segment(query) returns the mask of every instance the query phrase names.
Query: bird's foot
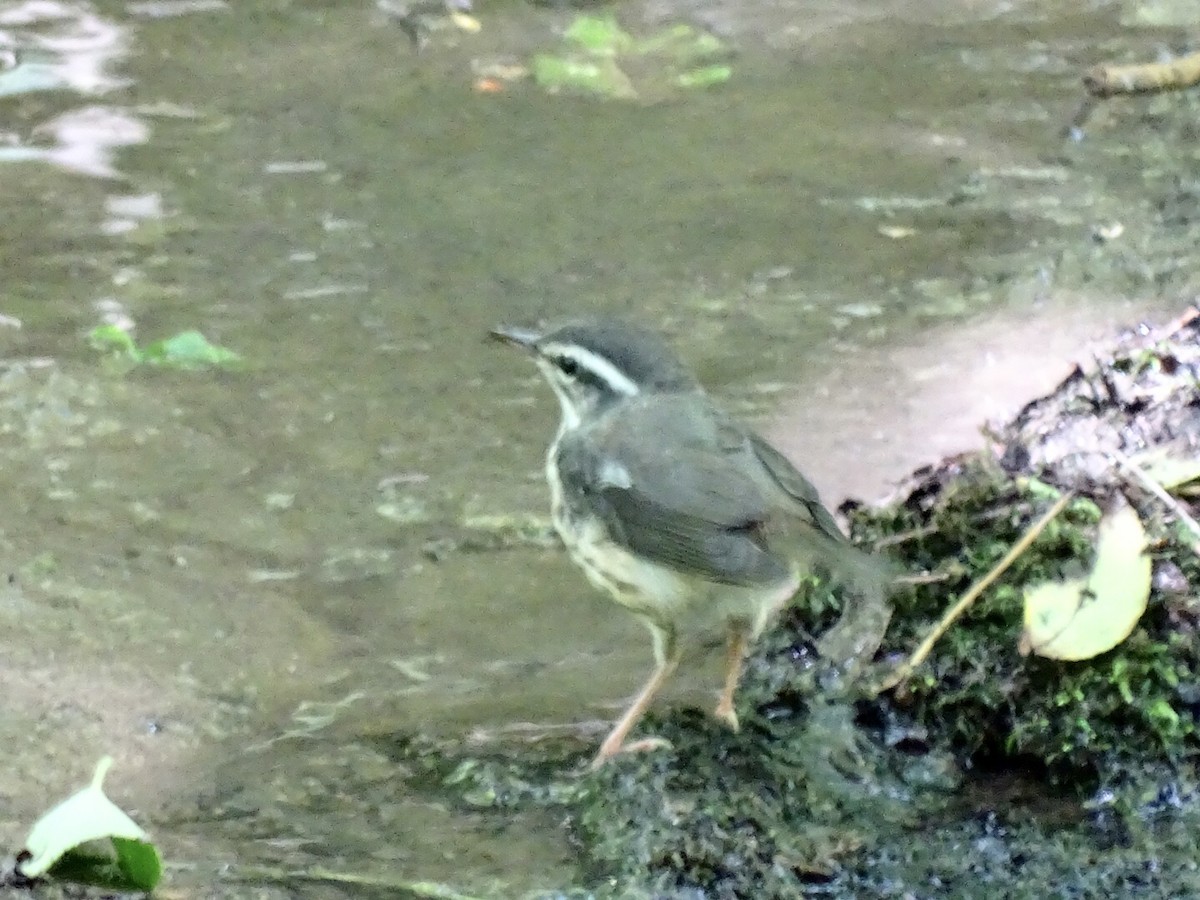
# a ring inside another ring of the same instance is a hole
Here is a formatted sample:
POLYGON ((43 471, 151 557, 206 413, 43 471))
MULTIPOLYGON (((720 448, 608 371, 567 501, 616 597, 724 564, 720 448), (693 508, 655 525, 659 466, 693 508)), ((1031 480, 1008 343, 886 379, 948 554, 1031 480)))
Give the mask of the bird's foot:
POLYGON ((722 723, 732 732, 736 734, 740 729, 740 723, 736 712, 731 703, 727 703, 723 698, 717 705, 712 716, 722 723))
POLYGON ((665 738, 653 737, 647 737, 619 745, 611 748, 604 744, 590 765, 588 770, 593 772, 597 771, 609 760, 618 754, 637 753, 659 750, 671 749, 672 743, 665 738))

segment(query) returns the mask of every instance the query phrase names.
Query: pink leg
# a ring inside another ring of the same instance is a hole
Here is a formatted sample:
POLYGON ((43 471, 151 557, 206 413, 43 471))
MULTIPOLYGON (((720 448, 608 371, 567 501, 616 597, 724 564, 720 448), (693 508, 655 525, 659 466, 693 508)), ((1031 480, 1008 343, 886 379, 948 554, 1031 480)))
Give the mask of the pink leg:
POLYGON ((724 686, 713 715, 723 722, 734 732, 739 731, 739 722, 734 706, 734 695, 739 682, 748 641, 745 632, 738 628, 732 628, 729 633, 727 645, 724 686))
POLYGON ((626 749, 645 749, 659 744, 653 741, 636 741, 637 746, 624 744, 627 736, 640 720, 650 705, 654 697, 677 667, 679 660, 679 653, 674 634, 651 625, 655 648, 656 664, 654 672, 606 737, 591 765, 594 771, 612 757, 626 749))

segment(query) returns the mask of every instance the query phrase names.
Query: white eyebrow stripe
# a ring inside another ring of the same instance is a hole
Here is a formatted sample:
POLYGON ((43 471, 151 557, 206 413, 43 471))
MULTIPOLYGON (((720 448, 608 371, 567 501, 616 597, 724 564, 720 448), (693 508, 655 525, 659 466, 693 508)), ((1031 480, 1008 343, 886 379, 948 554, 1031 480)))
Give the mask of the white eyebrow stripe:
POLYGON ((548 356, 564 356, 574 359, 582 369, 586 369, 616 392, 628 396, 636 396, 639 392, 638 386, 615 366, 603 357, 587 349, 574 345, 552 343, 543 346, 542 353, 548 356))

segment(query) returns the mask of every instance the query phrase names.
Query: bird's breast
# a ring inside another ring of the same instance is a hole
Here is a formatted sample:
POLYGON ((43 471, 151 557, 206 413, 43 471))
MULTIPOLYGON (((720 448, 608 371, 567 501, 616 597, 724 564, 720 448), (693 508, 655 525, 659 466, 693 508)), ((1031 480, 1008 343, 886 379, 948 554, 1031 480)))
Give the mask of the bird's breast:
POLYGON ((687 604, 691 594, 687 580, 671 569, 633 554, 612 539, 603 521, 587 509, 586 503, 566 495, 557 462, 558 441, 557 437, 546 457, 546 475, 550 490, 552 521, 572 560, 584 573, 593 586, 609 594, 618 603, 632 610, 658 618, 671 615, 675 608, 687 604))

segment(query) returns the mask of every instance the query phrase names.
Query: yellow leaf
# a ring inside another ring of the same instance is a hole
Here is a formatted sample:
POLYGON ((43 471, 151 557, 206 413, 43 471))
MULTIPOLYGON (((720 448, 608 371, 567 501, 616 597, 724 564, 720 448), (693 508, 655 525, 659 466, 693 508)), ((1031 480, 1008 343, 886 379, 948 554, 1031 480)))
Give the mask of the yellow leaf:
POLYGON ((1048 658, 1073 661, 1088 659, 1112 649, 1130 634, 1146 608, 1150 592, 1151 562, 1145 553, 1146 535, 1137 513, 1126 504, 1103 516, 1098 529, 1096 558, 1088 577, 1044 583, 1030 587, 1025 594, 1024 627, 1018 648, 1022 654, 1033 653, 1048 658))
POLYGON ((1170 491, 1200 479, 1200 457, 1179 457, 1160 452, 1138 454, 1132 461, 1143 469, 1146 475, 1170 491))
POLYGON ((470 33, 477 33, 481 31, 482 25, 480 21, 474 17, 458 11, 451 11, 450 18, 454 25, 463 31, 470 33))
POLYGON ((1017 647, 1022 656, 1031 652, 1054 657, 1047 650, 1068 631, 1083 602, 1084 593, 1087 587, 1087 580, 1083 578, 1060 581, 1047 581, 1032 586, 1026 589, 1024 601, 1024 627, 1017 647))

